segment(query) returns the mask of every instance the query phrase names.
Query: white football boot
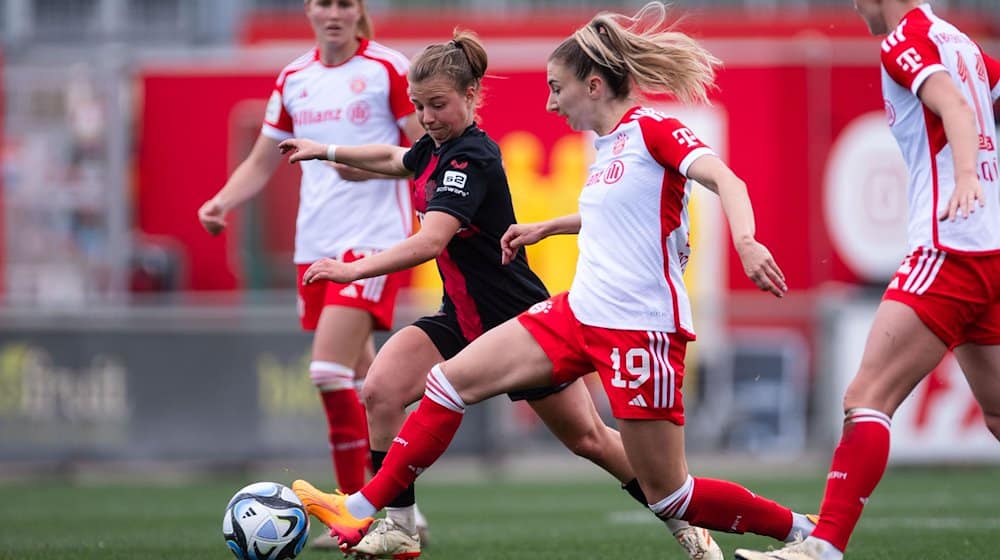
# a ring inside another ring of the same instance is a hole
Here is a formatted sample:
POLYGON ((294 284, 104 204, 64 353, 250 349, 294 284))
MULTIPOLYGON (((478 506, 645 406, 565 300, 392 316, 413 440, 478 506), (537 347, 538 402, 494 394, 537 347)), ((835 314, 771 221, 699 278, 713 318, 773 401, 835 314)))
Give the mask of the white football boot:
POLYGON ((692 526, 687 526, 675 532, 673 535, 681 546, 687 552, 688 556, 691 560, 724 560, 724 556, 721 549, 711 536, 710 532, 703 528, 692 526))
POLYGON ((354 558, 363 560, 378 559, 407 560, 419 557, 421 553, 421 542, 418 534, 409 535, 390 519, 386 518, 377 520, 373 523, 368 532, 358 543, 350 549, 350 553, 354 558))
POLYGON ((791 543, 780 549, 768 551, 755 551, 743 549, 736 549, 735 554, 736 560, 838 560, 843 557, 841 553, 828 543, 812 538, 808 538, 802 541, 791 543))

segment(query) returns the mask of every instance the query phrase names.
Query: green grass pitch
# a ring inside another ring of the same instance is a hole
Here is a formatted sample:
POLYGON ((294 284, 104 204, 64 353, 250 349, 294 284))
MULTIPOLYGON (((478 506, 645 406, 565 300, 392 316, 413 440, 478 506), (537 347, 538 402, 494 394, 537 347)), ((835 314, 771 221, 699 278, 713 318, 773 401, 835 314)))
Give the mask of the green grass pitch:
MULTIPOLYGON (((221 536, 222 509, 232 493, 250 480, 227 478, 177 484, 75 484, 38 481, 0 482, 0 560, 126 560, 231 559, 221 536)), ((662 527, 611 482, 591 481, 543 483, 503 482, 424 483, 418 490, 421 506, 431 521, 433 542, 423 556, 429 560, 468 559, 492 560, 537 558, 548 560, 600 558, 654 560, 685 558, 662 527)), ((868 505, 848 556, 849 560, 902 558, 939 560, 1000 557, 1000 513, 996 505, 1000 496, 1000 469, 891 470, 868 505)), ((801 511, 816 511, 821 495, 821 474, 783 478, 741 478, 738 482, 801 511)), ((768 538, 715 534, 729 558, 736 546, 770 546, 768 538)), ((339 558, 340 554, 306 549, 300 559, 339 558)), ((319 533, 318 523, 313 524, 312 535, 319 533)))

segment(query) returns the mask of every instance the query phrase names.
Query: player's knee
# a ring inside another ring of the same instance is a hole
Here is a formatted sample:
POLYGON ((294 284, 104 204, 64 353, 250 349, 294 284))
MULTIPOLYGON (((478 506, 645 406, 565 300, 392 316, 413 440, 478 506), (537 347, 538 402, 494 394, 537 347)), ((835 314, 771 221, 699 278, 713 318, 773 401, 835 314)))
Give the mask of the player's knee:
POLYGON ((569 440, 564 442, 567 448, 576 455, 588 459, 593 460, 601 457, 606 447, 602 437, 602 432, 597 426, 587 431, 575 435, 569 440))
POLYGON ((362 387, 360 394, 361 401, 370 416, 378 416, 397 413, 402 414, 408 403, 400 388, 392 383, 384 381, 380 376, 369 375, 362 387))

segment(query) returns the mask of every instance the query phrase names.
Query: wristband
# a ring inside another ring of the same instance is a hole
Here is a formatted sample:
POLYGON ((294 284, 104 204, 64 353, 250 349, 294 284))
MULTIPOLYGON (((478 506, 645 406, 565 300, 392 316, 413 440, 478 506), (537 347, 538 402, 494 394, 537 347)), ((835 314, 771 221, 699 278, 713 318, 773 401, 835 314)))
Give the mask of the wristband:
POLYGON ((335 158, 337 147, 337 145, 333 144, 328 144, 326 152, 326 160, 331 162, 335 162, 335 158))

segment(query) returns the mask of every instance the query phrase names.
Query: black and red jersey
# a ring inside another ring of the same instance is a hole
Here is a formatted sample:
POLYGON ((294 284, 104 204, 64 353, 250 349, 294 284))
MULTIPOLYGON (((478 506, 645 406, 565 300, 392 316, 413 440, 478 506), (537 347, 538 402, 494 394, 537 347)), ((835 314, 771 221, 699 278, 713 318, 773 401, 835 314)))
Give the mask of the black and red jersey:
POLYGON ((414 173, 413 205, 421 220, 427 212, 436 211, 448 213, 460 221, 461 227, 435 261, 445 288, 441 311, 456 315, 463 335, 470 341, 549 296, 540 279, 530 269, 523 251, 507 266, 501 265, 500 239, 510 225, 516 222, 509 186, 497 144, 474 123, 459 136, 437 147, 427 134, 404 155, 403 165, 414 173))

